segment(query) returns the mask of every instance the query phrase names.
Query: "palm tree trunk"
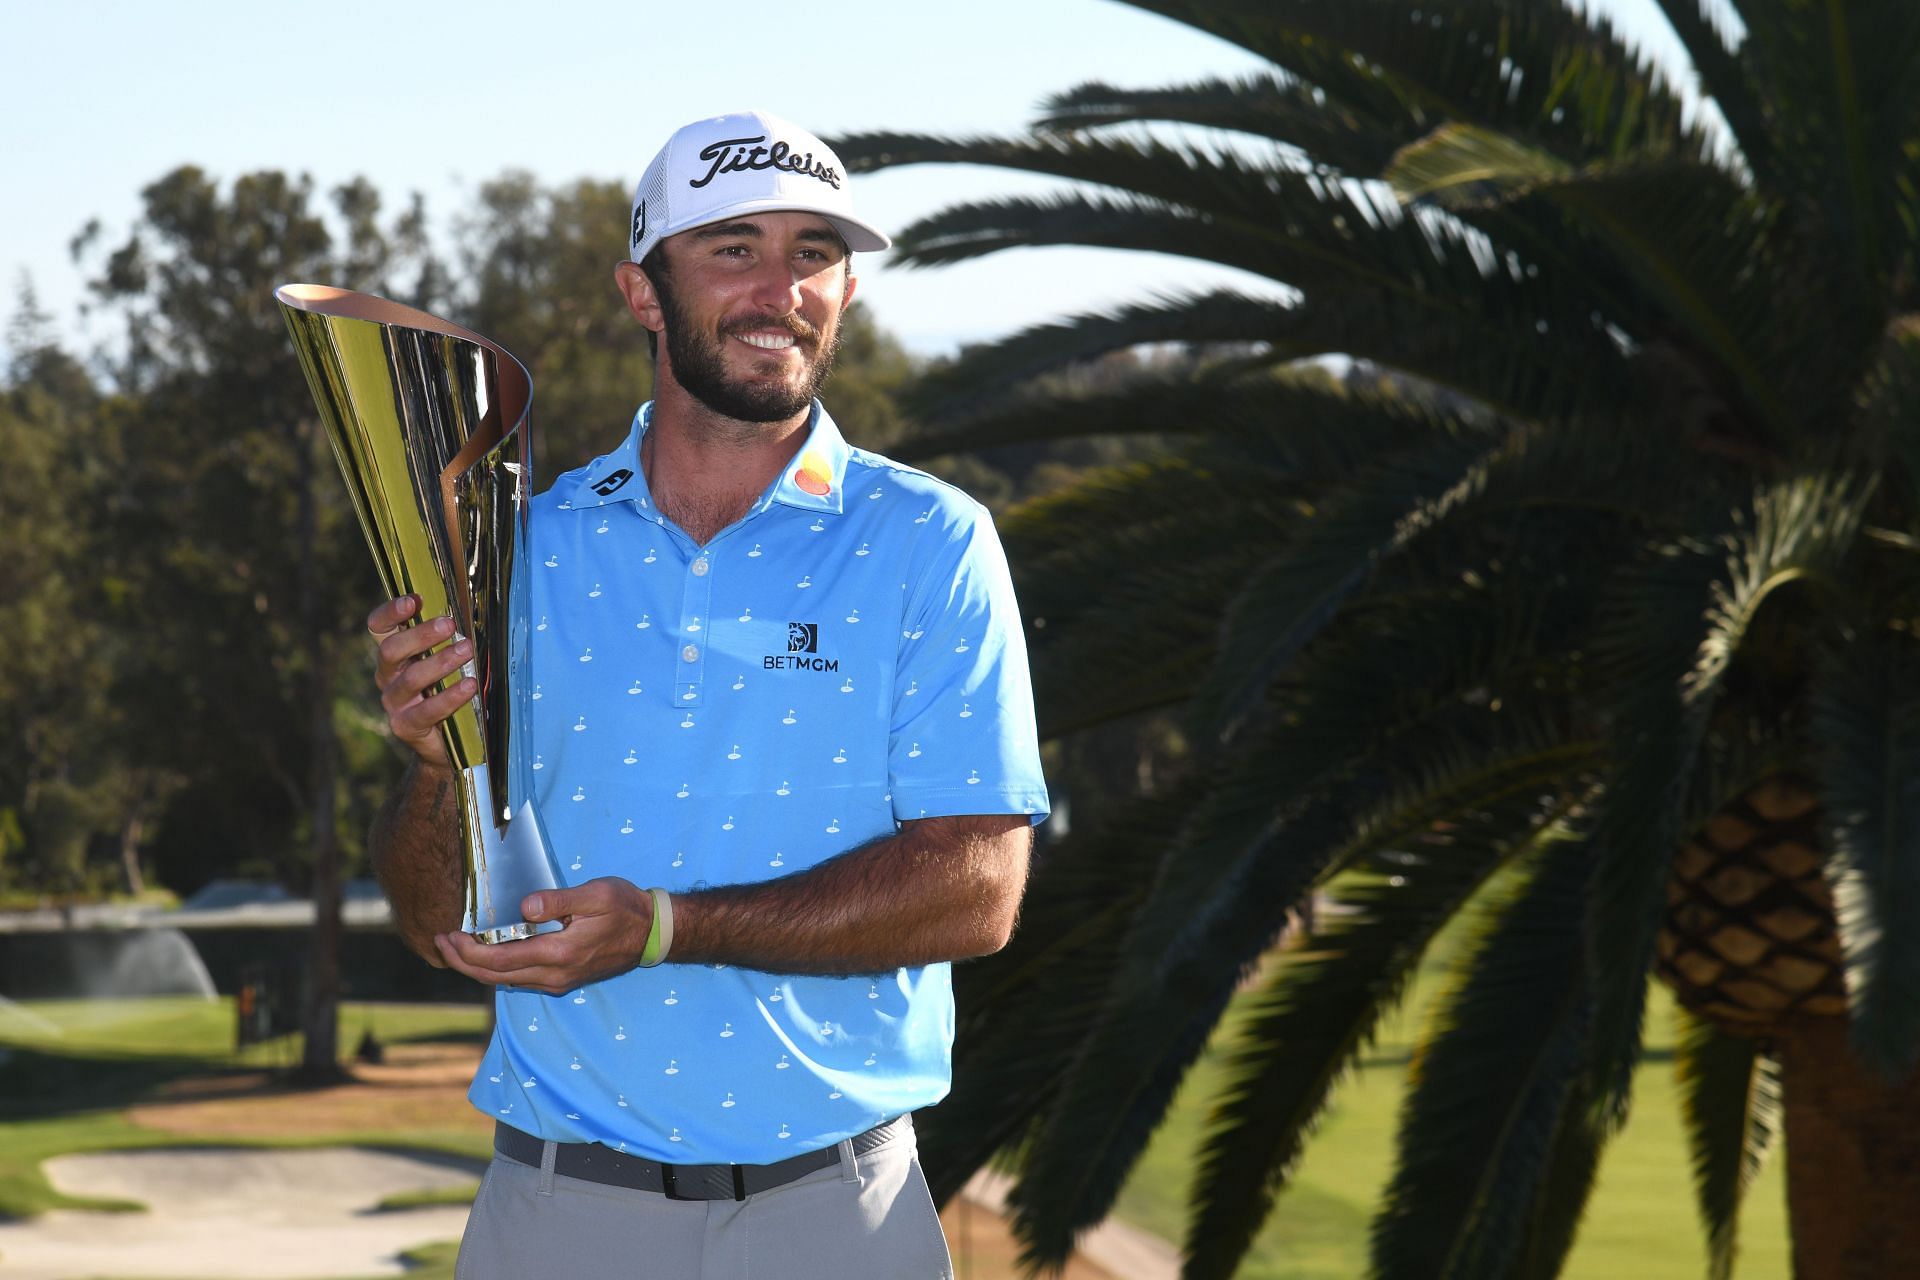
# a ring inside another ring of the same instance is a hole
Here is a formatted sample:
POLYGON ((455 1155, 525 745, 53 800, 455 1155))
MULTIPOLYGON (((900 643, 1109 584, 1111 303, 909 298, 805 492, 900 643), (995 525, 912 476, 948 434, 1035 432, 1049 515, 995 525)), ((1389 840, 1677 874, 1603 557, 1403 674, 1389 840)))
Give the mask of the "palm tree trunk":
POLYGON ((1883 1280, 1888 1277, 1920 1276, 1920 1069, 1893 1083, 1855 1058, 1848 1044, 1846 1018, 1823 1017, 1800 1020, 1778 1046, 1784 1087, 1788 1201, 1795 1280, 1883 1280))

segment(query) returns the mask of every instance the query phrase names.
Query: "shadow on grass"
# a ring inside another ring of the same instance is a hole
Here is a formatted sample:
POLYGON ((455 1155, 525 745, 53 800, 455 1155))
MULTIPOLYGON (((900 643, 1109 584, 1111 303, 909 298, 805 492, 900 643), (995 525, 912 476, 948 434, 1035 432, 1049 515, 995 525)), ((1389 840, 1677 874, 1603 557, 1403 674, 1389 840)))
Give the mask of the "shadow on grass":
POLYGON ((134 1104, 176 1079, 218 1071, 200 1059, 174 1057, 99 1055, 82 1051, 52 1052, 35 1048, 10 1048, 0 1066, 0 1120, 43 1120, 74 1113, 121 1109, 134 1104))
POLYGON ((387 1044, 435 1044, 466 1045, 484 1048, 490 1041, 492 1033, 489 1027, 473 1030, 446 1030, 412 1035, 402 1034, 379 1037, 387 1044))

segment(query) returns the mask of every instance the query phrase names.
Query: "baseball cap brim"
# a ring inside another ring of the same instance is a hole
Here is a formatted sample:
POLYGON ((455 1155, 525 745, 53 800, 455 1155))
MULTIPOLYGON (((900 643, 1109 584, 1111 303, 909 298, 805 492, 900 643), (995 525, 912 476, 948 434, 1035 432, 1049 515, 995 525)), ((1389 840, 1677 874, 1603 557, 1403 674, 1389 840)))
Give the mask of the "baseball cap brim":
POLYGON ((857 252, 877 252, 891 248, 892 240, 872 225, 840 213, 831 213, 778 198, 763 198, 736 202, 717 209, 703 209, 696 218, 687 220, 684 225, 669 224, 661 229, 659 239, 665 239, 683 232, 735 218, 757 214, 788 211, 814 214, 831 224, 846 243, 849 250, 857 252))

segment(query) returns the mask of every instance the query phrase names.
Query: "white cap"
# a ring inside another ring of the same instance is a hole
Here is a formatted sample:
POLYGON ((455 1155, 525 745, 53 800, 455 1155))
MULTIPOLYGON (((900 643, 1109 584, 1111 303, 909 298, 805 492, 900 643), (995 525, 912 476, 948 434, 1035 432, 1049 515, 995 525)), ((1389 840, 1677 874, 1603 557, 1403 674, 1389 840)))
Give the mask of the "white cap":
POLYGON ((885 250, 892 243, 886 235, 854 216, 848 177, 837 156, 814 135, 779 117, 757 111, 725 115, 689 124, 675 132, 649 165, 635 190, 630 227, 630 257, 637 263, 664 237, 729 218, 778 211, 803 211, 819 214, 832 224, 853 251, 885 250))

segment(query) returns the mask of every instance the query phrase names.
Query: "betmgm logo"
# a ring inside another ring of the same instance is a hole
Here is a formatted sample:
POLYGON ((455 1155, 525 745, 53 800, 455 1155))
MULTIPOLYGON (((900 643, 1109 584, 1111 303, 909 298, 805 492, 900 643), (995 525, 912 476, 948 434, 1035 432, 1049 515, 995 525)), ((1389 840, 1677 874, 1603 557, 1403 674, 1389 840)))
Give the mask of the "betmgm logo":
POLYGON ((789 622, 787 628, 787 653, 763 655, 763 669, 824 672, 837 672, 839 668, 838 659, 818 656, 819 634, 818 624, 809 622, 789 622))

